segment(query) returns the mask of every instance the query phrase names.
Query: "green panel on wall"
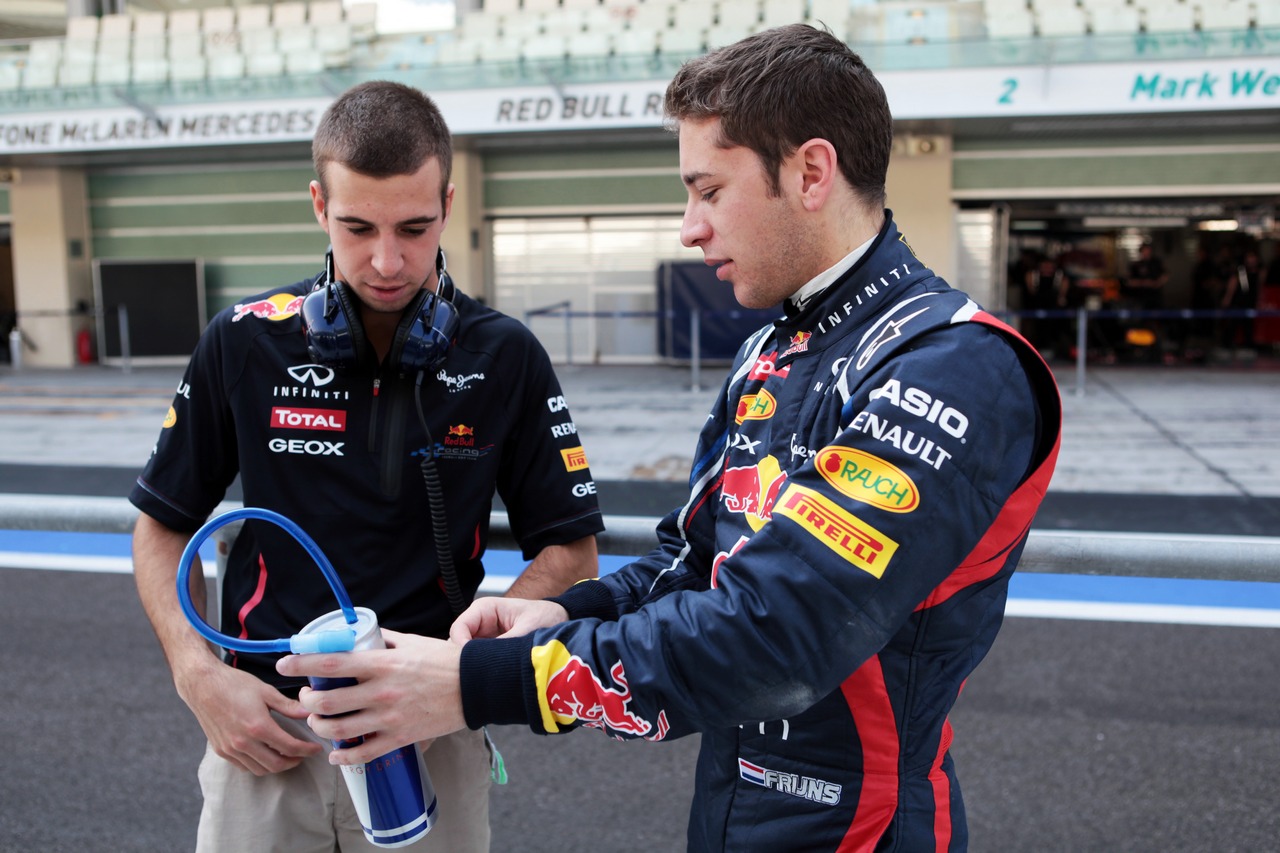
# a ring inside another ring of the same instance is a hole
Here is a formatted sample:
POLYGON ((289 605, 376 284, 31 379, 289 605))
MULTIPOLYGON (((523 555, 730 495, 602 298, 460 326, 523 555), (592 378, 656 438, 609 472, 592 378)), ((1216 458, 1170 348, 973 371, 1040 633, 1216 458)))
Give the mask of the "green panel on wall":
MULTIPOLYGON (((1158 147, 1165 148, 1176 146, 1205 146, 1207 137, 1203 135, 1180 135, 1172 131, 1155 139, 1150 136, 1124 135, 1107 135, 1104 141, 1088 136, 1067 136, 1047 142, 1030 142, 1026 139, 1014 137, 996 138, 955 136, 952 141, 953 151, 957 153, 977 151, 1029 151, 1039 149, 1051 149, 1055 151, 1070 149, 1092 150, 1096 152, 1101 146, 1108 150, 1158 147)), ((1211 138, 1213 147, 1242 145, 1275 144, 1275 138, 1253 134, 1232 133, 1224 126, 1220 133, 1216 128, 1211 138)))
POLYGON ((204 270, 206 293, 210 300, 217 299, 231 305, 246 296, 281 287, 303 280, 312 278, 322 272, 323 256, 318 254, 314 263, 303 263, 221 264, 216 262, 206 263, 204 270))
POLYGON ((288 224, 315 224, 310 198, 304 195, 293 201, 263 201, 225 202, 193 205, 163 204, 140 206, 121 206, 95 205, 89 210, 93 229, 137 228, 212 227, 288 224))
POLYGON ((1058 151, 1044 158, 1022 157, 968 159, 958 155, 953 162, 953 189, 958 190, 1060 188, 1157 187, 1163 190, 1179 186, 1195 187, 1199 193, 1205 187, 1233 187, 1261 183, 1274 183, 1280 175, 1280 152, 1252 151, 1193 153, 1184 150, 1168 153, 1154 152, 1138 156, 1110 153, 1094 156, 1070 156, 1058 151))
POLYGON ((211 299, 224 289, 246 294, 298 280, 308 273, 298 269, 298 259, 314 257, 318 269, 328 240, 314 220, 307 187, 312 175, 310 163, 305 160, 264 165, 207 166, 104 169, 88 174, 93 258, 204 258, 206 265, 206 287, 211 299), (261 265, 219 264, 221 258, 261 258, 261 265))
POLYGON ((674 172, 669 178, 658 176, 631 176, 575 178, 558 177, 535 180, 518 180, 485 182, 485 205, 487 209, 543 207, 581 207, 668 204, 678 208, 686 202, 686 192, 674 172))
POLYGON ((325 234, 317 226, 309 231, 275 234, 216 234, 155 237, 112 237, 95 235, 93 241, 93 257, 100 258, 178 258, 195 257, 214 258, 228 256, 283 256, 312 255, 321 259, 328 243, 325 234))
POLYGON ((217 195, 298 192, 305 193, 314 173, 309 164, 301 164, 297 166, 284 165, 274 168, 200 170, 196 167, 190 172, 164 170, 155 172, 130 170, 95 172, 88 175, 88 191, 91 198, 199 195, 217 195))
POLYGON ((614 208, 627 205, 684 205, 685 193, 679 178, 678 147, 673 138, 668 144, 629 149, 599 149, 580 147, 564 150, 486 153, 484 160, 484 206, 489 211, 517 208, 589 209, 604 206, 614 208))
POLYGON ((11 213, 10 204, 10 194, 7 186, 0 186, 0 216, 7 216, 11 213))
POLYGON ((669 146, 635 149, 602 149, 592 150, 581 147, 556 151, 516 152, 489 152, 484 155, 485 174, 537 171, 581 170, 608 170, 663 167, 675 170, 678 166, 678 147, 673 137, 669 146))

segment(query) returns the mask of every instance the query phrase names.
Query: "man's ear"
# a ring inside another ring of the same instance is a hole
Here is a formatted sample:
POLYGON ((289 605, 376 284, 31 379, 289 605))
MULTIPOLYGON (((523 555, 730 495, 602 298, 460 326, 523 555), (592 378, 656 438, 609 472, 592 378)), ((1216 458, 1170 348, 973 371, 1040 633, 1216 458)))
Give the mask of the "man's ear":
POLYGON ((309 185, 310 192, 313 204, 313 211, 318 222, 327 235, 329 230, 326 208, 326 203, 320 183, 316 180, 312 180, 309 185))
POLYGON ((447 224, 450 217, 455 194, 455 185, 452 183, 448 183, 444 197, 443 224, 447 224))
POLYGON ((801 202, 806 210, 817 211, 823 207, 840 177, 837 155, 833 145, 825 139, 814 138, 800 145, 790 159, 798 177, 801 202))

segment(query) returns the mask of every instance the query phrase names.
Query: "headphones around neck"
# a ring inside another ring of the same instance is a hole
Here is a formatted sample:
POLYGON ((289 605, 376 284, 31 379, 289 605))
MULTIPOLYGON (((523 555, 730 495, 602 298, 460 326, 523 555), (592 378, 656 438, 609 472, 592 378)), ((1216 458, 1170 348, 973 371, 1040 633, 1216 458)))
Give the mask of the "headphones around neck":
MULTIPOLYGON (((358 300, 346 283, 336 279, 331 246, 326 253, 324 274, 304 300, 300 311, 309 352, 316 362, 340 370, 363 367, 374 359, 361 323, 358 300)), ((437 260, 438 287, 435 292, 423 287, 404 310, 392 340, 387 365, 408 374, 434 370, 445 358, 459 325, 457 309, 452 303, 455 288, 446 270, 445 254, 441 248, 437 260)))

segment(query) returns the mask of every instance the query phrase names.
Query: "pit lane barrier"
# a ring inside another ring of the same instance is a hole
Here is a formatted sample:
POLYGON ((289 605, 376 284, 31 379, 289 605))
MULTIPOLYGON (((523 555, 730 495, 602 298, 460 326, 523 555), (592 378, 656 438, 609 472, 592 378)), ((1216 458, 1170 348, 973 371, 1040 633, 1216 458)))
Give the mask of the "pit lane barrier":
MULTIPOLYGON (((1018 568, 1022 572, 1134 577, 1280 582, 1280 537, 1131 533, 1032 529, 1018 568)), ((64 532, 130 533, 139 512, 125 498, 0 494, 0 529, 64 532)), ((597 536, 598 547, 601 554, 640 556, 656 546, 656 518, 611 516, 605 518, 606 530, 597 536)), ((505 513, 492 513, 489 548, 519 551, 505 513)), ((214 538, 220 540, 235 538, 235 524, 223 528, 214 538)), ((227 501, 215 509, 215 515, 241 506, 227 501)))
MULTIPOLYGON (((1280 309, 1271 308, 1249 309, 1168 309, 1092 308, 1081 307, 1053 309, 992 310, 987 312, 1005 321, 1015 323, 1019 318, 1034 320, 1075 320, 1075 382, 1073 393, 1082 397, 1086 392, 1086 363, 1089 350, 1089 324, 1112 319, 1121 323, 1151 320, 1171 320, 1180 322, 1233 320, 1250 321, 1267 318, 1280 318, 1280 309)), ((539 317, 563 317, 567 364, 574 364, 572 325, 573 318, 672 318, 674 312, 644 311, 574 311, 570 301, 563 301, 524 312, 524 324, 531 328, 533 319, 539 317)), ((738 311, 704 311, 694 308, 689 314, 690 366, 690 391, 701 392, 701 330, 704 319, 740 316, 738 311)))

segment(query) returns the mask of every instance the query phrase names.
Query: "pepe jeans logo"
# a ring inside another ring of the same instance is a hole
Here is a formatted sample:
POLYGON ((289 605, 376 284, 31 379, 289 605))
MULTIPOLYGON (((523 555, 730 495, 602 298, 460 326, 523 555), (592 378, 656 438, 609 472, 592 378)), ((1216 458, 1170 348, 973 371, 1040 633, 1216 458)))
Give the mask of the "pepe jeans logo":
POLYGON ((474 382, 482 382, 486 378, 484 373, 476 373, 465 375, 450 375, 443 370, 440 370, 436 377, 441 382, 445 384, 450 393, 455 393, 465 390, 474 382))

